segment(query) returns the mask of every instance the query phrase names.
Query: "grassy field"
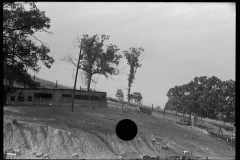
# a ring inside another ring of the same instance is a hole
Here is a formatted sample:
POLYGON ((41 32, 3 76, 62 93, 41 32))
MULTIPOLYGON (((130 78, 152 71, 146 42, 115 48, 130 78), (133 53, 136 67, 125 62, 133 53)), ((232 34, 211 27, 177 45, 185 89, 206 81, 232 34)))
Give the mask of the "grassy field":
MULTIPOLYGON (((225 123, 225 126, 222 121, 220 121, 204 118, 199 118, 198 118, 196 123, 195 121, 195 126, 207 130, 216 136, 219 136, 219 129, 220 127, 225 137, 222 137, 222 139, 228 140, 226 139, 231 137, 234 126, 230 123, 225 123), (208 122, 208 124, 205 123, 208 122)), ((175 111, 171 111, 167 110, 165 111, 165 115, 164 117, 164 112, 163 110, 159 110, 154 108, 153 112, 151 113, 156 117, 160 118, 164 119, 163 118, 172 122, 178 122, 182 119, 183 115, 182 113, 177 113, 177 116, 175 111)), ((123 104, 110 101, 108 101, 108 106, 114 108, 122 108, 122 105, 123 104)), ((135 106, 131 106, 123 105, 124 110, 125 109, 129 109, 136 110, 136 108, 135 106)), ((184 117, 188 120, 189 119, 189 115, 185 113, 184 117)), ((153 108, 148 108, 151 109, 153 108)))

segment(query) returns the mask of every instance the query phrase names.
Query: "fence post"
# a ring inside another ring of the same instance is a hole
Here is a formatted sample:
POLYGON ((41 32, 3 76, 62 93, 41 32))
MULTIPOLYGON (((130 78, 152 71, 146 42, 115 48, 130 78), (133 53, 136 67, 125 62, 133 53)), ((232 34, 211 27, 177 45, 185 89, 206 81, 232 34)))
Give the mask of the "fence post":
POLYGON ((153 111, 153 103, 152 105, 152 113, 153 111))
POLYGON ((164 120, 165 118, 165 106, 164 108, 164 120))
POLYGON ((220 139, 220 126, 219 129, 219 136, 218 136, 220 139))
POLYGON ((89 93, 89 98, 88 105, 90 108, 90 91, 88 91, 89 93))

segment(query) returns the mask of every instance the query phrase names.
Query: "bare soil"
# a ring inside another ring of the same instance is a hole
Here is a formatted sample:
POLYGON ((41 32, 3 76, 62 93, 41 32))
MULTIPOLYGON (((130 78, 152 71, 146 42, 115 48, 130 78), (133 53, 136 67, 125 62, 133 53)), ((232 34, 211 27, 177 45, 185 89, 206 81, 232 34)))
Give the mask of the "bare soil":
POLYGON ((50 159, 55 158, 67 159, 71 158, 92 159, 115 159, 121 156, 128 159, 133 158, 141 158, 145 155, 156 156, 163 158, 171 156, 182 155, 184 150, 191 152, 195 157, 207 157, 211 159, 221 158, 220 159, 235 158, 235 147, 224 141, 215 138, 204 131, 194 128, 177 124, 163 118, 156 113, 151 116, 147 114, 137 112, 133 108, 129 113, 124 113, 121 108, 97 108, 93 109, 88 107, 82 107, 74 108, 74 112, 71 112, 71 108, 67 107, 39 107, 9 106, 4 108, 4 150, 8 150, 12 149, 21 151, 16 158, 24 159, 29 158, 34 159, 41 158, 46 153, 50 159), (115 132, 115 127, 120 120, 128 118, 132 120, 138 125, 138 135, 131 141, 125 142, 118 138, 115 132), (15 118, 18 123, 12 123, 15 118))

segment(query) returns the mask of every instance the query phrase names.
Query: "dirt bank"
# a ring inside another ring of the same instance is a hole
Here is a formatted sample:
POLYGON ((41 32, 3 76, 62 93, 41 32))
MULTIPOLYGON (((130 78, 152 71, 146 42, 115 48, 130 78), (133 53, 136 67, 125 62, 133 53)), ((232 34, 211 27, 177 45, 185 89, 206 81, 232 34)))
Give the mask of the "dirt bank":
POLYGON ((210 136, 188 127, 182 127, 164 120, 141 113, 140 114, 133 111, 129 113, 122 113, 121 109, 98 108, 94 110, 91 108, 77 108, 73 114, 69 108, 46 108, 37 107, 33 108, 29 107, 4 107, 4 150, 14 149, 21 150, 17 158, 41 158, 45 153, 50 158, 59 158, 63 159, 67 158, 104 159, 114 159, 119 157, 120 155, 125 158, 141 158, 145 155, 165 157, 176 155, 181 155, 184 150, 191 152, 196 156, 214 158, 233 158, 235 155, 235 148, 223 141, 218 140, 210 136), (115 132, 115 127, 119 120, 129 118, 136 122, 138 129, 138 134, 132 141, 126 142, 119 139, 115 132), (12 119, 17 119, 18 123, 12 123, 12 119))

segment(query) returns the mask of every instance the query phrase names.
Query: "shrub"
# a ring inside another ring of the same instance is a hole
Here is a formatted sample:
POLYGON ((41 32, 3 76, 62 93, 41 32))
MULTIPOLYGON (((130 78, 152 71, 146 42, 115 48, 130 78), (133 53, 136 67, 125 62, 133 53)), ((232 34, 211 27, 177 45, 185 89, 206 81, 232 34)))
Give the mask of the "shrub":
POLYGON ((16 124, 14 125, 18 124, 18 123, 17 119, 13 119, 12 122, 12 124, 16 124))

